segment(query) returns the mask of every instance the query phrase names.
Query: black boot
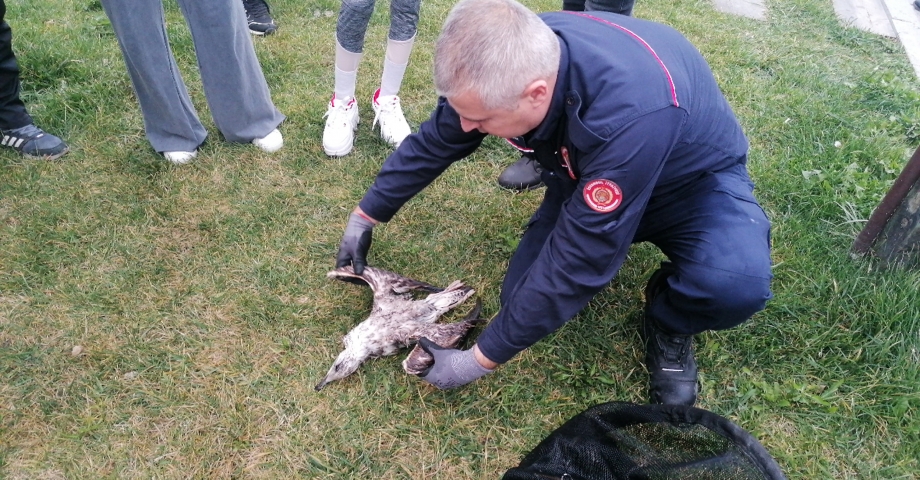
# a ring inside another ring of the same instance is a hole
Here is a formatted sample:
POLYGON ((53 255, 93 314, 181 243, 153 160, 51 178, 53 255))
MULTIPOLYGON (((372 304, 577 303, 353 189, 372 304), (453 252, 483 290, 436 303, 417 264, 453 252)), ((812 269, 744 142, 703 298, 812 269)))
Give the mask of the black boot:
POLYGON ((670 263, 664 262, 661 268, 653 274, 646 288, 646 310, 641 331, 646 351, 645 363, 649 372, 649 391, 650 403, 691 406, 695 403, 699 389, 698 372, 694 356, 693 336, 674 334, 662 328, 648 313, 649 307, 654 299, 666 285, 667 277, 673 273, 673 268, 670 263))
POLYGON ((498 183, 501 187, 517 191, 522 191, 537 188, 543 185, 541 177, 542 169, 536 160, 524 155, 517 161, 505 169, 498 177, 498 183))

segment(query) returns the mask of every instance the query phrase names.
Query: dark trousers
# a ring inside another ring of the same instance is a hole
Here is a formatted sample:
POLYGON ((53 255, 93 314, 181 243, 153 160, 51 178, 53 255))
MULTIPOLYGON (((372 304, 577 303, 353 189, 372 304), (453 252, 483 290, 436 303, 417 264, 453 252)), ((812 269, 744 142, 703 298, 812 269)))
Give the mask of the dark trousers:
MULTIPOLYGON (((647 306, 647 315, 664 329, 676 334, 695 334, 705 331, 731 328, 745 321, 762 309, 771 297, 770 223, 752 195, 752 185, 743 166, 717 173, 707 173, 684 187, 665 195, 653 197, 644 214, 632 243, 651 242, 667 256, 671 263, 667 269, 670 274, 651 304, 647 306)), ((530 267, 549 237, 570 193, 558 177, 549 172, 543 172, 543 179, 547 186, 544 200, 534 215, 511 260, 502 287, 501 303, 504 307, 508 295, 530 267)))
POLYGON ((5 20, 6 6, 4 0, 0 0, 0 129, 6 130, 20 128, 33 122, 20 98, 20 82, 18 65, 12 49, 12 37, 11 28, 5 20))
POLYGON ((631 16, 635 0, 563 0, 563 10, 572 11, 603 11, 621 14, 631 16))

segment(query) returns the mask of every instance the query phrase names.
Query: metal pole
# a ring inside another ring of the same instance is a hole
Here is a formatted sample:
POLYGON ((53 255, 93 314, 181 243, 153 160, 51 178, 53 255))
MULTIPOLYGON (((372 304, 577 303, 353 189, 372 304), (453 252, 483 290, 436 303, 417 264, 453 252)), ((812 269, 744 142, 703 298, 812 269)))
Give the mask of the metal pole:
POLYGON ((906 197, 915 183, 920 179, 920 147, 918 147, 892 186, 868 220, 864 228, 857 236, 851 249, 851 254, 865 255, 870 249, 890 218, 906 197))

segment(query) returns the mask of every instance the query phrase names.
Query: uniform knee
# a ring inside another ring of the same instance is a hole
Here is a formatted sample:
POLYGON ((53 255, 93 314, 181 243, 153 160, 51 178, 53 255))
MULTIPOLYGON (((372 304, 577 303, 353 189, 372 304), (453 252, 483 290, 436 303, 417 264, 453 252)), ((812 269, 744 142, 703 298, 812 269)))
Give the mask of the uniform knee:
POLYGON ((756 277, 728 272, 713 270, 709 270, 705 275, 695 278, 690 298, 695 298, 695 309, 700 316, 710 319, 706 329, 717 330, 730 328, 738 325, 749 319, 756 313, 764 309, 768 300, 772 297, 770 290, 770 278, 756 277))

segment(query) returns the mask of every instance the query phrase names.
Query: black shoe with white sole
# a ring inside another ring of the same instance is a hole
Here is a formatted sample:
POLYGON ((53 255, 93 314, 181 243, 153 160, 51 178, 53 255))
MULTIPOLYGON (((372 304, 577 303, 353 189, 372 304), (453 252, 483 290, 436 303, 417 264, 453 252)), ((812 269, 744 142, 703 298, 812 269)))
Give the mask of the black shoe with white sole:
POLYGON ((246 12, 249 29, 251 34, 260 36, 274 33, 278 28, 270 14, 270 9, 265 0, 243 0, 243 4, 246 12))
POLYGON ((7 130, 0 130, 0 145, 12 148, 26 157, 39 158, 52 160, 60 157, 67 153, 69 149, 65 142, 58 137, 47 133, 33 124, 30 124, 20 128, 7 130))

